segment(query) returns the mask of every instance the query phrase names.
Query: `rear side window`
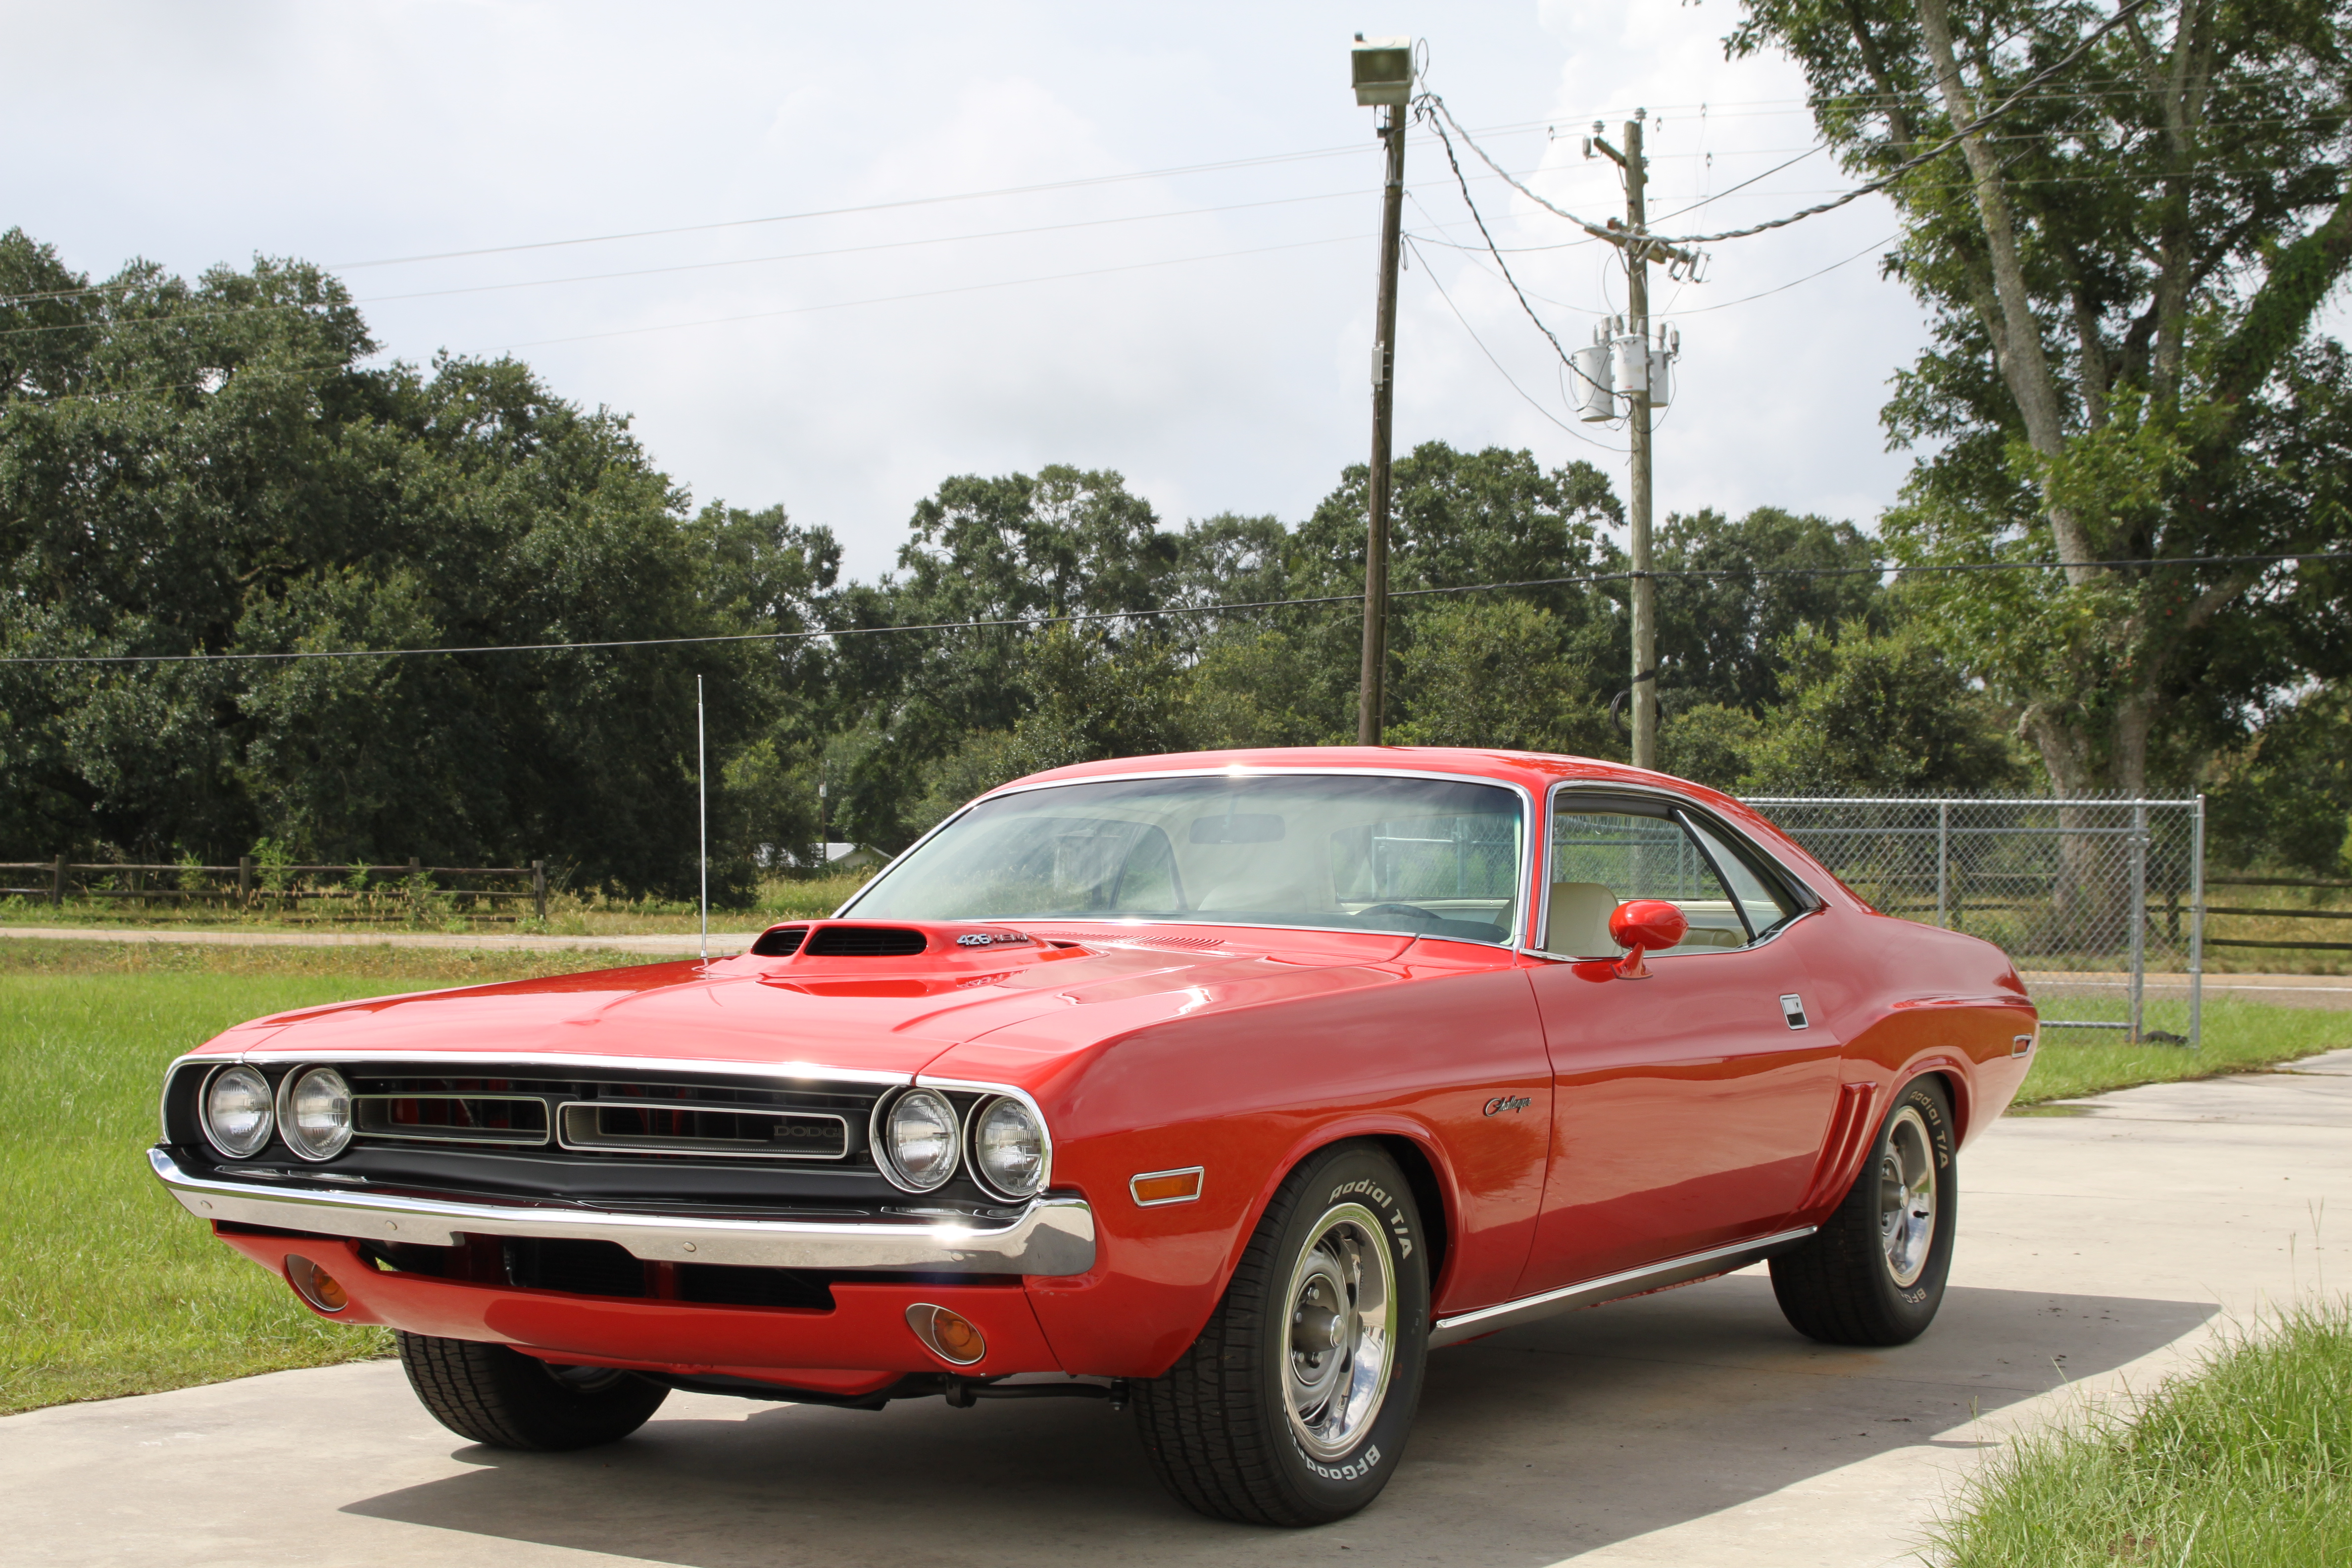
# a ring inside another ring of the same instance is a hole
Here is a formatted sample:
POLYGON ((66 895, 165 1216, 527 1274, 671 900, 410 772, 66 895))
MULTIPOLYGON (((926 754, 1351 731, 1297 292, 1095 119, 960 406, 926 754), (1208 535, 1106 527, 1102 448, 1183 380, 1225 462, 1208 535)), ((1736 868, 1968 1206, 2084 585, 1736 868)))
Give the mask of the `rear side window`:
POLYGON ((1756 936, 1759 938, 1798 913, 1801 907, 1788 894, 1759 875, 1748 857, 1700 821, 1685 817, 1685 821, 1719 871, 1756 936))

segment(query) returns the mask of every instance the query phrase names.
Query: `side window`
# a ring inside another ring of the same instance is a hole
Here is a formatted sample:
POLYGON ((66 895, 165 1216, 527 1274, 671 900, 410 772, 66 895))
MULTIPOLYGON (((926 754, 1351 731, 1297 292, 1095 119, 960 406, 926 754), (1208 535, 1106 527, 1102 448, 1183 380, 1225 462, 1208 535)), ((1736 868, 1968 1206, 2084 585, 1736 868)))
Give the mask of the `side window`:
POLYGON ((1748 857, 1697 820, 1686 818, 1687 824, 1722 873, 1754 932, 1759 938, 1799 912, 1799 907, 1790 896, 1759 875, 1748 857))
POLYGON ((1750 937, 1739 908, 1705 855, 1680 822, 1667 816, 1602 808, 1576 810, 1571 799, 1555 803, 1548 858, 1549 903, 1543 944, 1547 952, 1578 957, 1615 957, 1621 951, 1608 934, 1608 919, 1619 904, 1637 899, 1661 899, 1676 904, 1689 922, 1689 931, 1675 952, 1717 951, 1744 946, 1750 937))

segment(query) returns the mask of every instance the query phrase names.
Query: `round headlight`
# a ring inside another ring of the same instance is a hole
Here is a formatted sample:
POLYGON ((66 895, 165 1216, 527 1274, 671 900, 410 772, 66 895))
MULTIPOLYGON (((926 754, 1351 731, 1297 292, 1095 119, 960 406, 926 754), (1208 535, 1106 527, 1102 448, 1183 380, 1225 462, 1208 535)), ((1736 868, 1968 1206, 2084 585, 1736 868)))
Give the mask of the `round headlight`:
POLYGON ((322 1161, 335 1157, 349 1144, 352 1133, 351 1091, 340 1073, 330 1068, 313 1068, 298 1075, 288 1087, 280 1130, 289 1147, 307 1160, 322 1161))
POLYGON ((249 1156, 268 1143, 273 1126, 271 1094, 266 1078, 253 1067, 235 1066, 217 1072, 205 1088, 201 1117, 206 1138, 217 1152, 234 1160, 249 1156))
POLYGON ((1025 1103, 1007 1096, 991 1102, 977 1120, 972 1135, 972 1155, 975 1173, 990 1186, 1008 1197, 1027 1198, 1042 1186, 1045 1172, 1045 1138, 1042 1123, 1025 1103))
POLYGON ((887 1107, 881 1142, 887 1173, 901 1185, 917 1192, 929 1192, 952 1177, 958 1163, 960 1131, 956 1112, 944 1097, 932 1090, 914 1088, 897 1097, 887 1107))

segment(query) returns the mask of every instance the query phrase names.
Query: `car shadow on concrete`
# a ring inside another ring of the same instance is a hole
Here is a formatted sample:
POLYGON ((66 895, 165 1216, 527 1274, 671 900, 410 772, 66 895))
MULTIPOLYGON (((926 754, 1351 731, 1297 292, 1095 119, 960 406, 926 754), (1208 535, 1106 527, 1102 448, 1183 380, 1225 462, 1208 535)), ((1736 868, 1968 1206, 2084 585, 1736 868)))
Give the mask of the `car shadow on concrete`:
MULTIPOLYGON (((1355 1564, 1433 1561, 1536 1565, 1717 1511, 1890 1449, 1922 1445, 1980 1415, 2136 1360, 2193 1331, 2217 1310, 2204 1303, 1954 1289, 1931 1332, 1908 1347, 1855 1351, 1814 1345, 1787 1329, 1759 1271, 1554 1320, 1435 1353, 1412 1445, 1381 1500, 1359 1517, 1310 1533, 1315 1549, 1355 1564)), ((700 1568, 809 1563, 885 1565, 1032 1563, 1049 1559, 1296 1563, 1301 1534, 1199 1519, 1167 1498, 1150 1477, 1128 1419, 1092 1401, 994 1402, 964 1411, 925 1400, 869 1413, 678 1398, 631 1441, 572 1456, 457 1449, 471 1472, 354 1502, 345 1512, 700 1568)))

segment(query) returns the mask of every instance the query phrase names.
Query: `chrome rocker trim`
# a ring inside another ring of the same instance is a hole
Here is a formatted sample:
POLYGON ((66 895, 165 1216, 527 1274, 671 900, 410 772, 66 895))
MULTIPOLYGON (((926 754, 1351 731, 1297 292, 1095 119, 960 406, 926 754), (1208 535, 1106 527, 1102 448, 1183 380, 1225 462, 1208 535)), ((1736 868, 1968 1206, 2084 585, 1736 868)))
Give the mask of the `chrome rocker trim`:
POLYGON ((458 1235, 605 1240, 646 1260, 797 1268, 927 1270, 976 1274, 1071 1275, 1086 1272, 1096 1260, 1096 1234, 1090 1205, 1081 1198, 1041 1196, 1008 1223, 992 1226, 945 1217, 901 1222, 870 1221, 741 1220, 630 1214, 551 1205, 503 1205, 352 1191, 290 1180, 269 1186, 191 1175, 161 1147, 147 1152, 155 1175, 187 1211, 202 1218, 338 1237, 454 1246, 458 1235))
POLYGON ((1807 1226, 1597 1279, 1545 1293, 1433 1321, 1429 1342, 1432 1349, 1457 1343, 1571 1310, 1725 1273, 1761 1261, 1811 1237, 1818 1227, 1807 1226))

